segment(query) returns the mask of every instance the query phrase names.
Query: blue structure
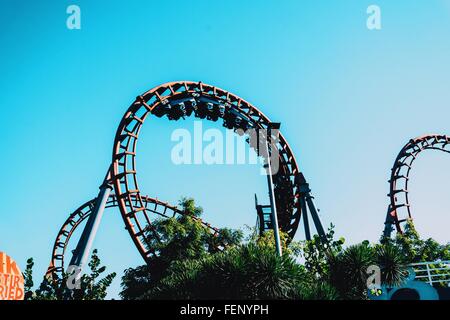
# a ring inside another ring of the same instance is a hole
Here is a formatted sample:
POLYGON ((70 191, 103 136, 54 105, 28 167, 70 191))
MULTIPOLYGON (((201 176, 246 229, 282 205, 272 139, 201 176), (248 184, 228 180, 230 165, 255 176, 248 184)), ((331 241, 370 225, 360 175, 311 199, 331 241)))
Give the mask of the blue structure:
POLYGON ((439 270, 449 270, 448 264, 445 262, 438 261, 440 262, 427 262, 414 264, 410 265, 409 272, 409 276, 403 284, 397 287, 391 288, 384 286, 380 286, 381 293, 369 290, 368 295, 371 300, 450 300, 450 288, 432 286, 433 284, 442 283, 450 284, 449 273, 435 273, 439 270), (426 282, 420 279, 427 279, 426 282))

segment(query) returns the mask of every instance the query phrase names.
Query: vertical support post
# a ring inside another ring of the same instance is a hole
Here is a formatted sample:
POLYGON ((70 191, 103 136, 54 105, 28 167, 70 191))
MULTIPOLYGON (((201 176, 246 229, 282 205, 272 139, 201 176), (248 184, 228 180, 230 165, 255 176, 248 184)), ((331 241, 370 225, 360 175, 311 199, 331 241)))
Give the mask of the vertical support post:
POLYGON ((271 207, 272 223, 274 234, 276 250, 277 253, 280 257, 282 254, 282 250, 278 223, 277 210, 275 201, 275 197, 273 181, 273 177, 271 159, 271 155, 269 151, 269 146, 271 142, 271 134, 272 122, 269 126, 267 131, 265 145, 266 145, 267 165, 267 177, 269 193, 270 205, 271 207))
POLYGON ((306 239, 310 238, 309 225, 307 222, 307 218, 306 216, 307 212, 307 208, 308 208, 316 230, 322 241, 326 241, 326 236, 325 231, 323 227, 312 199, 313 199, 310 193, 311 191, 308 184, 305 179, 302 173, 298 173, 300 174, 296 177, 299 184, 300 195, 301 205, 301 209, 304 215, 305 229, 306 239))
POLYGON ((315 225, 318 235, 323 239, 325 239, 325 232, 318 215, 317 211, 311 198, 313 197, 309 196, 306 199, 310 213, 315 225))
POLYGON ((260 205, 259 206, 257 196, 255 193, 255 207, 257 214, 256 229, 257 227, 260 235, 263 233, 264 229, 264 219, 262 209, 260 205))
POLYGON ((393 219, 390 213, 391 211, 391 206, 389 205, 388 207, 387 214, 385 222, 385 228, 383 234, 384 238, 390 238, 393 228, 393 219))
POLYGON ((301 197, 299 201, 301 201, 301 208, 303 216, 305 233, 305 237, 307 241, 310 241, 311 239, 311 235, 310 231, 308 218, 307 214, 306 199, 303 197, 301 197))
POLYGON ((433 282, 431 272, 428 261, 426 264, 426 268, 428 277, 428 281, 430 285, 433 285, 433 282))
POLYGON ((96 200, 94 209, 91 214, 84 229, 70 262, 70 266, 76 266, 80 268, 83 268, 87 261, 89 257, 92 246, 94 240, 106 206, 106 204, 113 188, 106 178, 100 189, 99 195, 96 200))

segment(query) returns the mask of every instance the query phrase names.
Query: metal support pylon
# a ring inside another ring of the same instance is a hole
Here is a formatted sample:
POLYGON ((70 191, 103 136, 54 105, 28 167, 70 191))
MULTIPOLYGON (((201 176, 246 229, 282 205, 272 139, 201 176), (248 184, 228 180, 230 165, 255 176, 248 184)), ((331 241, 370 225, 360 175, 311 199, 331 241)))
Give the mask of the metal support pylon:
POLYGON ((390 238, 395 225, 394 219, 391 214, 392 210, 391 211, 391 207, 389 204, 385 221, 385 227, 383 233, 383 237, 386 238, 390 238))
MULTIPOLYGON (((278 217, 276 204, 274 187, 272 166, 271 159, 271 139, 272 133, 271 129, 279 129, 280 125, 279 123, 269 123, 266 135, 264 141, 265 154, 267 157, 267 162, 264 167, 266 171, 268 186, 268 190, 270 205, 266 206, 258 205, 256 199, 256 207, 261 226, 260 224, 260 230, 263 231, 266 226, 266 222, 264 216, 263 208, 270 207, 270 226, 272 227, 274 234, 276 251, 279 256, 283 255, 282 254, 282 249, 279 228, 278 221, 278 217)), ((260 132, 257 133, 258 143, 258 156, 259 154, 259 148, 261 145, 259 140, 260 136, 260 132)))
POLYGON ((305 231, 306 240, 311 240, 311 234, 309 226, 308 215, 308 211, 311 216, 317 232, 320 238, 324 241, 326 240, 326 234, 321 222, 316 208, 313 201, 314 197, 311 194, 311 190, 302 173, 299 173, 298 180, 299 178, 300 192, 300 199, 301 211, 303 215, 305 231))
POLYGON ((110 170, 109 170, 102 185, 101 184, 99 194, 96 200, 94 208, 91 215, 90 215, 85 227, 79 240, 70 262, 70 266, 75 266, 81 269, 83 268, 88 260, 92 247, 95 237, 103 215, 106 204, 111 193, 113 189, 110 180, 110 170))

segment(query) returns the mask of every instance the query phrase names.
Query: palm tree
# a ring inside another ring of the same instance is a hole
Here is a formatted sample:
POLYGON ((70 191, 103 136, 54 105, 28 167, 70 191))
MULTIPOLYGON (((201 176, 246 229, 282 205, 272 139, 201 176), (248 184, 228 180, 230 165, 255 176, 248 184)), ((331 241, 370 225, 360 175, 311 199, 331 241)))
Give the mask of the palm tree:
POLYGON ((351 300, 367 299, 367 285, 366 281, 367 277, 367 268, 374 263, 374 258, 373 249, 367 241, 360 244, 350 246, 343 251, 335 255, 330 255, 328 259, 329 267, 329 282, 337 291, 341 299, 353 299, 351 300))
POLYGON ((376 246, 375 250, 376 262, 381 270, 381 280, 383 284, 389 287, 398 286, 404 281, 408 274, 406 263, 406 258, 398 247, 390 243, 386 243, 381 245, 376 246))
MULTIPOLYGON (((252 243, 247 243, 223 252, 214 254, 201 259, 180 261, 171 266, 168 271, 168 276, 162 279, 155 289, 147 291, 144 298, 163 299, 283 299, 291 299, 302 296, 299 291, 303 287, 301 283, 306 277, 306 270, 287 254, 279 257, 273 248, 252 243)), ((313 291, 310 289, 311 296, 313 291)))

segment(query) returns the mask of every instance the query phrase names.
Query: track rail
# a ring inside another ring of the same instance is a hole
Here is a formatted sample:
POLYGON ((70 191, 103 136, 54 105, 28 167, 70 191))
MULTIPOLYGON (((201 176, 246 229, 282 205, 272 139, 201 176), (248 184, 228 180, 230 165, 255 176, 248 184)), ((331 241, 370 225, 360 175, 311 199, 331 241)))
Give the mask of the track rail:
MULTIPOLYGON (((45 275, 51 275, 55 279, 62 279, 62 275, 65 269, 64 268, 65 256, 69 242, 73 234, 79 225, 89 217, 95 205, 96 197, 82 205, 72 213, 70 215, 64 223, 59 231, 53 246, 51 260, 50 264, 45 275)), ((159 217, 166 218, 175 217, 179 215, 186 215, 186 213, 178 208, 160 200, 146 196, 141 197, 147 211, 155 218, 159 217)), ((106 208, 111 208, 118 207, 117 197, 115 195, 111 195, 108 199, 106 206, 106 208)), ((212 234, 217 235, 219 230, 195 216, 190 217, 199 221, 210 230, 212 234)), ((138 197, 132 196, 133 201, 138 201, 138 197)))
MULTIPOLYGON (((311 239, 307 212, 308 208, 319 236, 324 236, 324 231, 313 203, 310 189, 303 174, 299 169, 291 148, 280 132, 263 153, 260 147, 261 138, 265 139, 274 125, 262 112, 245 100, 225 90, 199 82, 179 81, 164 84, 154 88, 137 97, 122 118, 115 135, 111 165, 101 188, 112 185, 115 193, 107 198, 106 207, 119 207, 125 226, 145 262, 155 253, 148 249, 149 234, 153 231, 152 225, 155 215, 166 217, 184 213, 177 208, 153 198, 142 195, 138 185, 136 166, 136 149, 140 131, 148 115, 167 118, 174 121, 193 115, 198 118, 213 121, 222 120, 225 127, 241 134, 248 133, 247 128, 257 132, 257 136, 249 135, 248 142, 267 162, 269 156, 277 161, 277 171, 272 175, 279 228, 293 238, 303 215, 306 239, 311 239)), ((69 241, 77 227, 90 216, 99 199, 95 198, 85 203, 69 216, 59 232, 53 247, 51 262, 47 272, 48 275, 61 275, 64 270, 64 259, 69 241)), ((198 219, 216 235, 220 231, 198 219)), ((259 225, 261 233, 266 229, 263 220, 259 225)))
POLYGON ((442 135, 432 134, 434 135, 427 135, 412 139, 403 147, 396 158, 393 166, 391 170, 391 174, 389 182, 390 186, 390 191, 388 195, 390 202, 385 223, 384 237, 390 237, 394 225, 397 232, 403 233, 403 225, 407 220, 412 218, 408 187, 410 178, 410 173, 414 162, 420 153, 426 150, 438 150, 446 153, 450 153, 450 136, 442 135))
MULTIPOLYGON (((268 129, 271 122, 263 113, 254 106, 240 97, 222 89, 199 82, 180 81, 167 83, 154 88, 137 97, 124 115, 120 123, 115 136, 112 158, 112 172, 111 176, 121 212, 125 225, 143 258, 147 260, 153 253, 146 249, 144 231, 151 223, 138 184, 136 165, 136 147, 140 131, 146 119, 150 115, 161 117, 165 116, 170 120, 176 120, 193 115, 200 118, 215 121, 222 118, 224 126, 230 129, 268 129)), ((278 152, 279 170, 273 177, 279 224, 281 230, 287 233, 292 238, 296 232, 300 221, 302 210, 302 201, 301 187, 306 183, 299 169, 293 153, 285 138, 280 133, 276 147, 278 152)), ((250 145, 254 147, 254 141, 250 141, 250 145)))

